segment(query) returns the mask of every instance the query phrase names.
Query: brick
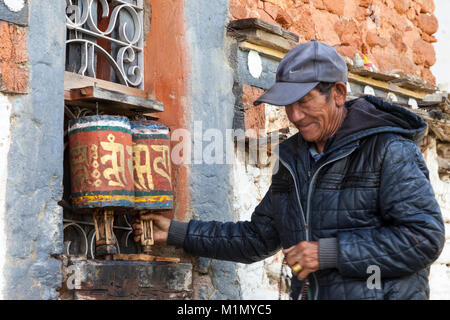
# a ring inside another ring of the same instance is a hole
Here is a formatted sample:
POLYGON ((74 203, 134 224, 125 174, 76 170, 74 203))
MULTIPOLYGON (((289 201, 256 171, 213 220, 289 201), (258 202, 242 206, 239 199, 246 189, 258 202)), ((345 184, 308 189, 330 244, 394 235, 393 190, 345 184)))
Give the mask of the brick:
POLYGON ((406 13, 410 7, 410 1, 408 0, 397 0, 393 2, 394 7, 398 12, 402 14, 406 13))
POLYGON ((261 133, 265 131, 265 104, 261 104, 257 106, 254 106, 253 103, 256 99, 264 93, 264 91, 258 88, 248 85, 244 85, 242 95, 242 104, 244 108, 244 118, 245 130, 249 137, 256 138, 258 133, 261 129, 261 133), (254 130, 256 131, 246 131, 250 129, 254 130))
POLYGON ((27 55, 26 34, 26 29, 22 27, 10 24, 6 22, 0 21, 0 91, 3 91, 13 93, 26 93, 28 88, 28 77, 29 79, 27 63, 28 61, 27 55))
POLYGON ((350 20, 346 19, 341 19, 333 26, 336 32, 340 39, 340 45, 351 46, 358 49, 361 47, 362 41, 360 30, 360 28, 354 19, 350 20))
POLYGON ((288 29, 293 25, 294 21, 292 17, 290 15, 288 11, 281 9, 280 9, 275 20, 276 20, 276 22, 280 24, 282 28, 287 29, 288 29))
POLYGON ((264 2, 260 0, 258 0, 257 8, 259 9, 263 9, 264 7, 264 2))
POLYGON ((358 21, 362 22, 362 21, 366 20, 367 17, 370 16, 370 11, 366 8, 359 6, 358 6, 355 13, 355 17, 358 21))
POLYGON ((268 23, 277 25, 277 23, 268 13, 261 9, 257 9, 257 10, 254 15, 256 17, 268 23))
POLYGON ((272 3, 268 2, 264 2, 264 10, 271 18, 275 20, 278 14, 278 12, 279 8, 275 5, 272 3))
POLYGON ((425 81, 431 84, 436 85, 436 77, 434 76, 429 68, 423 68, 421 71, 421 78, 425 81))
POLYGON ((435 5, 433 0, 416 0, 420 8, 420 12, 432 14, 433 13, 435 9, 435 5))
POLYGON ((437 19, 434 15, 424 14, 423 13, 418 16, 417 20, 418 26, 422 31, 430 35, 434 34, 438 29, 438 21, 437 19))
POLYGON ((307 6, 303 6, 298 8, 298 12, 297 19, 298 20, 294 19, 295 25, 293 28, 295 32, 302 36, 307 41, 311 40, 315 38, 315 23, 312 16, 312 9, 307 6))
POLYGON ((327 12, 322 12, 317 10, 313 12, 312 18, 314 22, 315 34, 316 39, 324 42, 332 46, 339 45, 341 41, 339 37, 334 28, 334 27, 339 20, 338 16, 327 12))
POLYGON ((384 48, 385 47, 388 45, 388 41, 379 37, 376 33, 370 32, 368 32, 366 36, 366 43, 371 47, 378 45, 379 46, 384 48))
POLYGON ((323 0, 323 2, 325 6, 328 11, 339 16, 343 16, 345 8, 345 4, 346 0, 323 0))
POLYGON ((417 15, 416 10, 412 7, 411 7, 407 10, 406 14, 407 18, 412 21, 415 20, 415 19, 417 15))
POLYGON ((427 42, 422 39, 419 39, 414 42, 413 46, 414 62, 419 65, 424 65, 425 67, 429 67, 435 64, 436 60, 436 56, 434 48, 432 44, 427 42))
POLYGON ((391 38, 391 42, 396 49, 402 54, 406 52, 408 48, 404 42, 403 41, 403 37, 401 34, 397 33, 393 33, 391 38))
POLYGON ((348 58, 353 58, 354 55, 358 52, 357 48, 349 46, 336 46, 335 48, 338 53, 343 56, 350 57, 348 58))
POLYGON ((242 19, 247 18, 247 9, 243 6, 232 2, 229 9, 230 13, 234 19, 242 19))
POLYGON ((317 9, 322 10, 327 10, 326 6, 324 5, 323 0, 311 0, 312 5, 317 9))
POLYGON ((436 37, 433 36, 426 33, 423 33, 422 35, 422 39, 427 42, 432 43, 438 42, 437 41, 436 37))
POLYGON ((373 0, 360 0, 359 2, 359 6, 367 8, 372 5, 373 0))

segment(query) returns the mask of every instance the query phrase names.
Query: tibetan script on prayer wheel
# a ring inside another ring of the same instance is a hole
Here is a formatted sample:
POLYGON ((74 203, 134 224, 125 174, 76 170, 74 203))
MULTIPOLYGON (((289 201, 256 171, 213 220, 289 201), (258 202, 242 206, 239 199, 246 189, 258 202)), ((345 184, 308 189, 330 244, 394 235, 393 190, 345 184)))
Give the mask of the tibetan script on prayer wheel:
POLYGON ((128 118, 119 116, 100 115, 96 116, 83 117, 70 122, 69 127, 70 168, 71 174, 72 202, 74 209, 118 207, 129 208, 134 207, 133 154, 131 128, 128 118))
POLYGON ((133 143, 133 165, 135 196, 135 208, 139 210, 166 209, 173 209, 173 198, 171 172, 170 147, 170 143, 169 128, 155 121, 135 121, 131 122, 131 127, 133 143))

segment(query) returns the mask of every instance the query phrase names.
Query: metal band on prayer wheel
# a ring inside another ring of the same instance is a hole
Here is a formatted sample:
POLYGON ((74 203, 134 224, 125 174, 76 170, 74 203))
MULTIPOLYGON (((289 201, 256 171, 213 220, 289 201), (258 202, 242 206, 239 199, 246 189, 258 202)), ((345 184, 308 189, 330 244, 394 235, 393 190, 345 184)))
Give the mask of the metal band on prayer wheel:
POLYGON ((133 183, 132 144, 131 126, 128 118, 119 116, 99 115, 79 118, 70 122, 69 127, 69 138, 72 197, 72 204, 75 209, 100 208, 112 208, 117 209, 134 207, 134 187, 133 183))
POLYGON ((170 142, 169 128, 155 121, 132 121, 131 126, 133 145, 134 186, 135 188, 135 207, 137 210, 168 209, 173 209, 173 196, 171 175, 170 142))

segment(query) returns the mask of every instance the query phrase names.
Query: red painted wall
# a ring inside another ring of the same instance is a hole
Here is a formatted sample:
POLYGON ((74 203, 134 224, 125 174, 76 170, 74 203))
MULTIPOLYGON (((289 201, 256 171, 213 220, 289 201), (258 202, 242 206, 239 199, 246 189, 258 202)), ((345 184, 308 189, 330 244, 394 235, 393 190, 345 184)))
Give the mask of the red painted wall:
MULTIPOLYGON (((189 66, 189 55, 186 48, 183 1, 175 0, 148 0, 152 7, 152 13, 151 28, 148 34, 145 49, 145 89, 157 100, 163 102, 165 111, 159 114, 160 122, 170 127, 171 131, 181 127, 187 129, 189 110, 187 101, 189 66)), ((172 172, 174 192, 174 210, 166 215, 182 221, 190 217, 185 214, 189 211, 188 173, 187 167, 182 165, 172 165, 172 172)), ((172 147, 178 143, 172 142, 172 147)))

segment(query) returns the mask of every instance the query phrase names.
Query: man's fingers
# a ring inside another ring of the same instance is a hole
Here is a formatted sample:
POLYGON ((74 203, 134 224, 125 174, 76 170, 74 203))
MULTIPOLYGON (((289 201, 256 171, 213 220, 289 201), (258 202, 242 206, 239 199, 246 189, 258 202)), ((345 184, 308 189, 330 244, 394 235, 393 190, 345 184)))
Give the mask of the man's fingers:
POLYGON ((145 220, 150 220, 150 219, 154 220, 158 220, 161 216, 162 210, 161 212, 157 211, 152 211, 145 214, 139 215, 140 219, 145 220))
POLYGON ((133 231, 134 230, 140 230, 141 228, 141 224, 139 223, 136 223, 132 224, 133 231))
POLYGON ((286 249, 284 249, 282 250, 284 254, 286 254, 293 250, 296 246, 292 246, 286 249))
POLYGON ((154 215, 152 214, 149 213, 149 214, 140 215, 139 218, 142 220, 147 220, 154 219, 152 216, 154 215))
POLYGON ((311 270, 309 269, 303 269, 298 275, 297 273, 297 277, 300 281, 301 280, 307 279, 306 278, 311 272, 311 270))

